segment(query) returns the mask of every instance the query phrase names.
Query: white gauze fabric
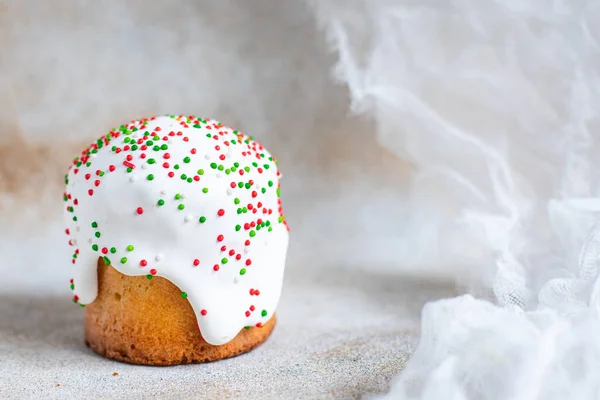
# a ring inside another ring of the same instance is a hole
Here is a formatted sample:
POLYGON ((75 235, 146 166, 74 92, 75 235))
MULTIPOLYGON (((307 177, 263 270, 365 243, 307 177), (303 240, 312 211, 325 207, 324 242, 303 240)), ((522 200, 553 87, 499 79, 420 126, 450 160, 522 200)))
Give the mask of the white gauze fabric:
POLYGON ((593 399, 600 397, 600 232, 599 169, 593 159, 600 153, 600 78, 600 2, 560 0, 354 0, 350 1, 319 0, 311 3, 340 60, 334 74, 349 87, 354 112, 368 114, 376 121, 378 141, 397 156, 410 159, 416 167, 410 201, 402 206, 423 217, 419 229, 436 232, 436 240, 422 257, 465 273, 455 275, 471 289, 471 294, 427 304, 422 313, 421 342, 405 370, 394 381, 388 398, 409 399, 593 399))

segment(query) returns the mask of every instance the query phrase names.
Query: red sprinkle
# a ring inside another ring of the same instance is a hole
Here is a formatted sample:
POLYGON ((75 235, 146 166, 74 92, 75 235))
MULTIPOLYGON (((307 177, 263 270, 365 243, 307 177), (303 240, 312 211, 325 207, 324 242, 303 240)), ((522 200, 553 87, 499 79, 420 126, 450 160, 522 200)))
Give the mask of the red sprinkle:
POLYGON ((140 265, 143 267, 147 266, 147 261, 142 259, 140 262, 140 265))
POLYGON ((224 239, 224 235, 220 234, 222 235, 218 235, 217 240, 219 242, 223 241, 224 239))
POLYGON ((214 272, 215 271, 218 271, 219 269, 219 265, 217 264, 216 263, 213 267, 214 272))
POLYGON ((196 148, 193 148, 190 150, 191 154, 196 154, 197 151, 196 148))
POLYGON ((245 314, 248 318, 251 314, 250 311, 246 311, 245 314))
POLYGON ((224 209, 219 209, 217 214, 220 216, 223 216, 225 213, 224 209))
POLYGON ((138 207, 136 210, 137 213, 141 215, 141 213, 142 215, 144 211, 142 207, 138 207))
POLYGON ((88 193, 91 197, 92 196, 94 192, 92 191, 94 190, 90 189, 89 188, 88 193))
POLYGON ((110 165, 109 167, 109 171, 112 172, 114 171, 116 167, 114 165, 110 165))
POLYGON ((150 272, 151 275, 156 275, 157 271, 156 269, 151 269, 150 272))
POLYGON ((255 306, 253 305, 250 306, 250 311, 255 311, 255 306))
POLYGON ((201 315, 203 316, 207 315, 207 310, 203 309, 202 311, 201 309, 201 315))
POLYGON ((252 261, 249 259, 247 259, 245 263, 247 266, 251 265, 252 261))
POLYGON ((194 259, 193 264, 194 266, 198 266, 200 264, 200 260, 196 259, 194 259))

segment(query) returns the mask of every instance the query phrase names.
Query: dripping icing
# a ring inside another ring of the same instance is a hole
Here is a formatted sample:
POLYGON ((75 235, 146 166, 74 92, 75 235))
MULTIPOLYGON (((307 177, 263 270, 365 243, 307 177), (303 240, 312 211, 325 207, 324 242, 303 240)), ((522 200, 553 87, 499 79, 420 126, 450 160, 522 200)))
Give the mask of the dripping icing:
POLYGON ((75 159, 67 174, 64 204, 75 275, 71 283, 75 302, 83 305, 93 302, 97 295, 97 263, 100 256, 124 275, 167 278, 182 291, 182 301, 188 300, 194 310, 202 335, 207 342, 217 345, 227 343, 244 327, 264 325, 272 315, 279 301, 288 243, 288 231, 279 196, 279 173, 275 160, 260 143, 213 120, 182 116, 167 115, 130 122, 102 137, 75 159))

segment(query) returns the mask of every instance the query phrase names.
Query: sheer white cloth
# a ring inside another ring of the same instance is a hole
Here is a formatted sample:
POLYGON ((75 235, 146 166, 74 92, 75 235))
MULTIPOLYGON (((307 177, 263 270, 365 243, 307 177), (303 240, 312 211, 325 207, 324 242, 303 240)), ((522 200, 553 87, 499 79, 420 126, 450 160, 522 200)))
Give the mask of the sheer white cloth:
POLYGON ((412 200, 406 205, 417 215, 426 215, 418 225, 424 230, 436 232, 437 245, 421 255, 425 261, 467 270, 472 293, 493 292, 494 303, 468 295, 425 305, 422 317, 421 343, 406 369, 395 379, 389 397, 411 399, 600 399, 600 281, 597 276, 600 257, 599 199, 600 167, 596 164, 600 153, 600 3, 593 1, 545 0, 358 0, 348 1, 320 0, 311 3, 339 59, 335 74, 349 88, 354 111, 369 115, 376 121, 379 142, 398 156, 412 160, 419 172, 413 179, 412 200))

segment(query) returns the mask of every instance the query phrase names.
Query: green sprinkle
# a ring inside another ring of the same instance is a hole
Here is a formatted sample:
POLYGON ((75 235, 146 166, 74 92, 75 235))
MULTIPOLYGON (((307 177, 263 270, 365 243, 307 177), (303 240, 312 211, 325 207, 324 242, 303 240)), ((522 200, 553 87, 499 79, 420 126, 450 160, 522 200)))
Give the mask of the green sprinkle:
POLYGON ((127 262, 127 258, 125 257, 124 257, 120 259, 121 264, 125 264, 127 262))
POLYGON ((216 169, 217 168, 217 164, 214 162, 210 164, 210 166, 212 169, 216 169))
POLYGON ((248 212, 248 208, 247 207, 243 207, 243 212, 246 213, 248 212))
POLYGON ((71 290, 74 290, 74 284, 71 284, 70 287, 71 290))
POLYGON ((202 189, 203 194, 204 193, 208 193, 209 189, 206 187, 202 189))
POLYGON ((202 216, 199 218, 199 222, 202 223, 206 222, 206 217, 202 216))
POLYGON ((283 216, 279 216, 278 221, 279 223, 283 222, 284 218, 283 216))
POLYGON ((135 145, 132 145, 131 149, 134 151, 138 149, 138 145, 134 144, 135 145))
POLYGON ((227 258, 222 258, 221 263, 223 264, 227 264, 228 260, 227 258))
POLYGON ((254 237, 256 234, 257 233, 253 230, 249 230, 251 231, 249 233, 250 237, 254 237))
POLYGON ((194 180, 190 177, 188 177, 187 180, 188 183, 192 183, 193 181, 194 180))
POLYGON ((154 175, 152 174, 148 174, 147 178, 150 182, 151 181, 154 179, 154 175))
POLYGON ((187 179, 187 175, 186 174, 182 174, 181 177, 182 180, 186 180, 187 179))
POLYGON ((239 163, 238 162, 234 162, 234 165, 237 169, 239 167, 239 163))
POLYGON ((250 168, 247 166, 245 168, 244 166, 244 170, 247 172, 250 172, 250 168))
POLYGON ((76 258, 75 259, 77 258, 77 254, 75 252, 72 256, 72 258, 76 258))
POLYGON ((198 175, 204 175, 204 170, 202 169, 200 169, 197 171, 198 175))
POLYGON ((267 316, 267 311, 266 310, 262 310, 261 314, 263 317, 267 316))
POLYGON ((247 329, 250 329, 250 326, 246 326, 243 328, 247 329))
POLYGON ((158 151, 162 148, 160 146, 156 145, 154 147, 153 145, 153 149, 154 151, 158 151))
POLYGON ((280 197, 280 188, 277 188, 276 192, 278 197, 280 197))
POLYGON ((133 172, 132 171, 132 168, 128 167, 126 171, 129 173, 133 172))
POLYGON ((110 251, 112 254, 116 253, 116 248, 114 247, 113 246, 110 250, 110 251))
POLYGON ((272 231, 272 227, 269 227, 268 230, 268 232, 271 232, 272 231))
POLYGON ((267 225, 265 226, 270 226, 270 224, 271 224, 269 220, 267 220, 265 224, 267 225))
POLYGON ((245 185, 246 190, 247 189, 250 189, 251 185, 248 181, 245 185))
POLYGON ((229 168, 225 170, 226 175, 228 175, 232 172, 231 171, 229 168))
POLYGON ((182 196, 181 197, 181 193, 180 195, 179 193, 175 195, 175 199, 178 200, 180 200, 182 196))
POLYGON ((100 232, 95 232, 95 236, 96 238, 100 238, 101 234, 100 232))
POLYGON ((236 205, 240 203, 240 199, 239 198, 235 198, 234 201, 234 202, 236 205))
POLYGON ((252 164, 254 167, 258 167, 258 164, 256 162, 252 162, 252 164))
POLYGON ((93 244, 92 247, 93 250, 96 251, 98 250, 98 246, 97 244, 93 244))
POLYGON ((160 199, 159 201, 158 199, 158 203, 157 201, 158 206, 163 206, 165 204, 164 200, 160 199))
POLYGON ((148 280, 152 280, 153 276, 151 274, 147 274, 149 275, 146 275, 146 277, 148 280))
POLYGON ((99 174, 100 177, 104 176, 105 172, 104 171, 100 171, 99 174))
POLYGON ((110 259, 108 257, 104 256, 103 258, 104 262, 106 265, 110 265, 111 263, 110 259))
POLYGON ((160 140, 160 136, 156 135, 154 137, 153 135, 153 139, 156 141, 159 141, 160 140))
POLYGON ((266 193, 266 189, 265 188, 261 188, 261 191, 263 194, 266 193))
POLYGON ((268 164, 264 164, 264 168, 268 170, 270 166, 268 164))
POLYGON ((239 225, 236 225, 235 230, 237 231, 241 230, 241 225, 237 224, 239 225))
POLYGON ((92 228, 97 228, 98 226, 97 221, 96 223, 95 221, 91 223, 92 228))
POLYGON ((175 164, 173 168, 175 169, 179 169, 181 167, 177 164, 175 164))
POLYGON ((125 137, 124 139, 124 143, 129 143, 131 140, 131 138, 129 137, 125 137))
POLYGON ((73 221, 77 221, 77 217, 75 215, 73 218, 73 221))
POLYGON ((178 207, 179 210, 183 210, 185 207, 185 205, 183 204, 179 204, 178 207))
POLYGON ((239 188, 243 188, 244 187, 244 183, 243 182, 239 182, 238 185, 239 188))
POLYGON ((271 187, 273 186, 273 182, 272 181, 268 181, 268 186, 271 187))
POLYGON ((154 142, 150 140, 149 139, 146 143, 147 146, 153 146, 154 144, 154 142))
POLYGON ((116 146, 112 146, 111 150, 114 152, 114 150, 115 152, 117 147, 116 146))
POLYGON ((186 300, 187 296, 186 292, 181 292, 181 296, 184 300, 185 298, 186 300))
POLYGON ((130 252, 134 250, 134 246, 130 244, 131 245, 128 245, 126 249, 128 250, 126 251, 130 251, 130 252))
POLYGON ((240 275, 245 275, 246 271, 245 267, 244 269, 243 267, 240 271, 240 275))
POLYGON ((151 158, 149 159, 148 160, 148 164, 153 164, 157 161, 155 159, 151 158))
POLYGON ((182 160, 186 163, 189 163, 191 161, 190 157, 187 157, 187 156, 182 160))
POLYGON ((223 171, 224 170, 224 166, 223 165, 219 165, 218 168, 219 171, 223 171))
POLYGON ((237 210, 237 214, 241 214, 243 212, 242 208, 238 208, 237 210))

